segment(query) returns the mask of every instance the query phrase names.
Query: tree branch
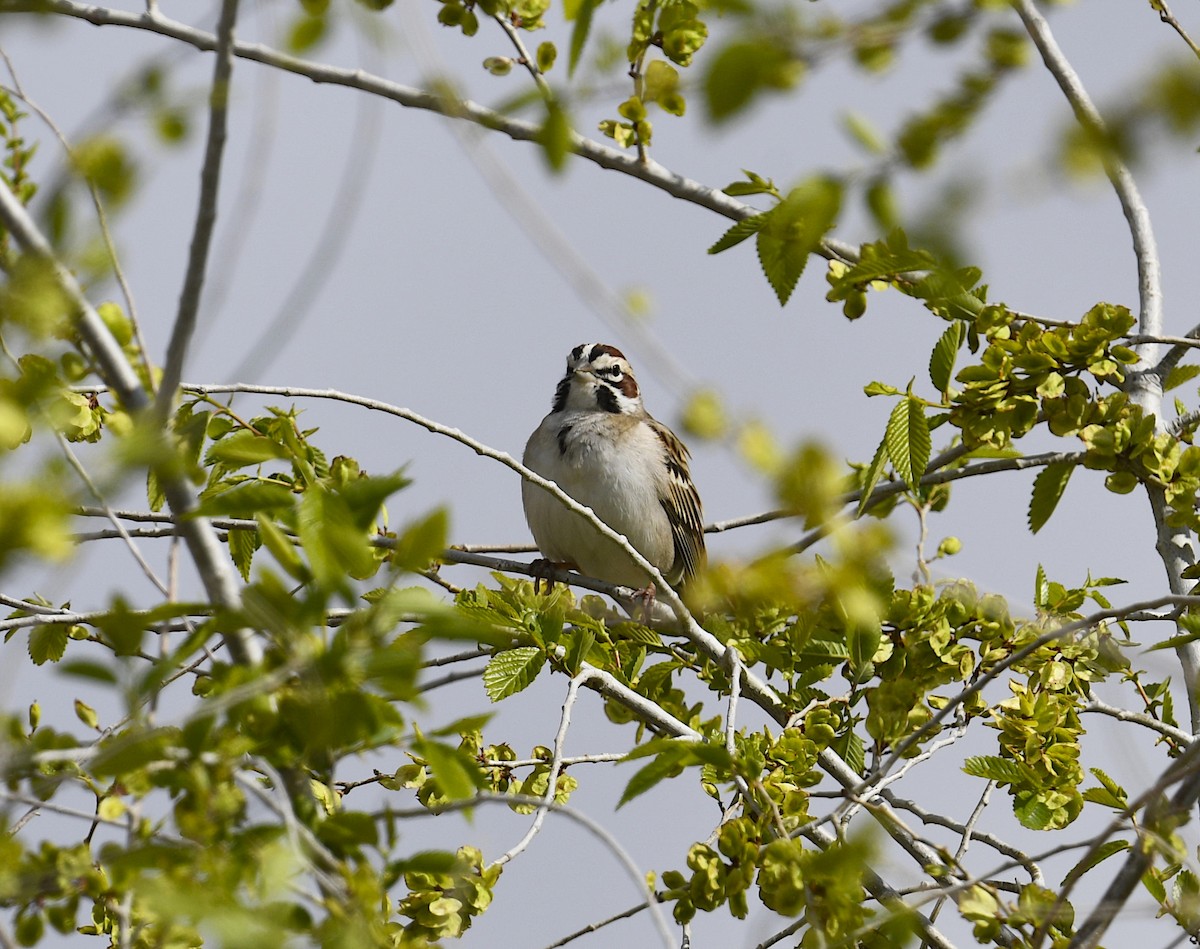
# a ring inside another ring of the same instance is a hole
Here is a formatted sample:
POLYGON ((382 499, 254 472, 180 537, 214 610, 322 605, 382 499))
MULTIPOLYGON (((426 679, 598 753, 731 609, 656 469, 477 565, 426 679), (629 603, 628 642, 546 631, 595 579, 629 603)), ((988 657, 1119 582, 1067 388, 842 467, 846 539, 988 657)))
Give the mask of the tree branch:
POLYGON ((234 34, 238 0, 223 0, 217 29, 215 62, 209 100, 209 124, 201 176, 199 203, 179 306, 169 343, 156 408, 164 420, 168 415, 181 379, 188 346, 194 332, 207 268, 207 261, 216 220, 222 162, 227 135, 228 106, 231 88, 234 34))
MULTIPOLYGON (((309 78, 315 83, 345 86, 386 98, 405 106, 464 120, 524 142, 537 143, 541 128, 533 123, 509 117, 469 101, 455 99, 396 83, 358 69, 344 69, 295 57, 262 44, 234 42, 233 55, 309 78)), ((570 151, 606 169, 630 175, 674 197, 705 208, 735 221, 757 214, 758 210, 715 189, 673 172, 653 160, 641 161, 635 156, 572 133, 570 151)), ((139 14, 68 0, 0 0, 0 12, 49 12, 80 19, 98 25, 111 25, 148 31, 183 42, 203 51, 217 50, 218 39, 210 33, 170 19, 155 10, 139 14)), ((842 242, 826 239, 818 252, 824 257, 857 260, 857 250, 842 242)))

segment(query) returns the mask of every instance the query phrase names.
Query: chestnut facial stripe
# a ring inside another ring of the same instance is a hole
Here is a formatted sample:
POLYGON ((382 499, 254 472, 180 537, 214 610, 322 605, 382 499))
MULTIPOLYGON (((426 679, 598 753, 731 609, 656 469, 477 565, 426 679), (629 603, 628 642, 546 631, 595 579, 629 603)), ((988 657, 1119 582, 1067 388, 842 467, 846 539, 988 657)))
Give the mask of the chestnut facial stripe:
POLYGON ((636 381, 633 376, 629 374, 625 374, 617 384, 623 396, 630 400, 636 400, 639 395, 639 389, 636 381))

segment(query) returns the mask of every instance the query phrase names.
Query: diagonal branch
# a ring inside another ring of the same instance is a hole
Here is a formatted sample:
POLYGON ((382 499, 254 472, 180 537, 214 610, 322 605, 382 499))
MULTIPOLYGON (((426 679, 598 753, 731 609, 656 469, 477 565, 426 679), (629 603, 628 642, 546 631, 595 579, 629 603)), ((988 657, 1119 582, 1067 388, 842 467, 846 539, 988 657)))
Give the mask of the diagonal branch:
POLYGON ((228 106, 232 74, 234 31, 239 0, 223 0, 217 31, 216 59, 209 102, 209 124, 201 176, 199 203, 179 306, 169 343, 156 407, 161 418, 167 417, 182 375, 183 366, 196 323, 216 218, 222 162, 227 135, 228 106))

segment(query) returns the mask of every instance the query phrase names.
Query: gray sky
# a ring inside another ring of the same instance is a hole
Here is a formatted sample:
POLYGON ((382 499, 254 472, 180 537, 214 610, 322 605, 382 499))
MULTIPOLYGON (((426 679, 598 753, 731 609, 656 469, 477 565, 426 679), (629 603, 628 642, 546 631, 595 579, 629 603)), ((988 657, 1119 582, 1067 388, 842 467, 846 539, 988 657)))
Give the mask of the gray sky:
MULTIPOLYGON (((704 253, 729 222, 615 173, 573 160, 563 176, 550 177, 536 148, 492 135, 472 153, 446 120, 239 61, 214 261, 221 266, 184 379, 225 383, 300 281, 320 273, 305 316, 268 342, 272 358, 241 380, 339 389, 405 406, 515 455, 547 409, 568 349, 583 341, 615 342, 630 356, 652 413, 673 425, 687 390, 642 341, 644 333, 663 346, 691 384, 718 388, 737 417, 762 418, 785 447, 816 438, 847 460, 869 461, 892 404, 861 393, 873 378, 903 387, 913 374, 927 393, 926 358, 944 325, 895 292, 873 295, 867 316, 852 325, 825 299, 824 267, 814 258, 788 307, 780 310, 748 243, 715 258, 704 253), (516 205, 545 216, 611 292, 644 291, 651 313, 638 330, 608 322, 539 251, 509 210, 516 205), (512 177, 502 195, 480 175, 479 163, 512 177)), ((994 298, 1026 312, 1072 320, 1100 300, 1136 306, 1136 274, 1127 228, 1107 185, 1070 183, 1051 170, 1052 142, 1070 113, 1048 74, 1036 64, 1009 81, 966 141, 949 146, 943 174, 989 186, 963 222, 967 258, 982 267, 994 298)), ((816 72, 791 96, 772 99, 716 133, 703 125, 697 93, 685 120, 656 114, 653 157, 684 175, 720 188, 749 168, 786 186, 814 173, 863 163, 838 124, 849 109, 889 132, 953 81, 962 54, 911 43, 894 71, 872 78, 836 64, 816 72)), ((1034 538, 1024 524, 1032 475, 1012 474, 956 486, 951 512, 934 519, 933 540, 956 533, 966 546, 943 570, 1010 597, 1015 611, 1027 612, 1036 564, 1069 585, 1092 575, 1125 577, 1131 585, 1111 591, 1117 603, 1166 592, 1146 501, 1105 493, 1101 477, 1079 472, 1051 523, 1034 538)), ((394 525, 446 503, 456 543, 527 541, 515 475, 461 447, 396 420, 329 403, 304 406, 326 453, 354 455, 372 473, 407 465, 416 483, 388 505, 394 525)), ((171 88, 197 102, 210 75, 210 58, 150 34, 64 21, 36 25, 6 17, 0 41, 28 94, 72 136, 104 102, 112 83, 146 55, 172 55, 171 88)), ((609 855, 574 828, 553 821, 530 851, 506 870, 494 904, 462 944, 539 947, 636 899, 609 855), (588 896, 593 864, 605 877, 603 899, 588 896)), ((150 345, 161 359, 174 315, 194 215, 202 126, 177 150, 147 144, 145 120, 130 116, 115 128, 138 143, 142 188, 115 230, 150 345)), ((347 27, 311 57, 416 84, 440 63, 477 102, 494 103, 526 87, 527 76, 492 77, 478 63, 508 51, 504 35, 485 24, 473 41, 436 26, 434 5, 401 0, 379 19, 385 41, 375 48, 347 27)), ((1097 0, 1055 11, 1051 21, 1061 44, 1101 106, 1120 102, 1162 57, 1187 51, 1145 4, 1097 0)), ((632 764, 612 773, 582 772, 577 804, 615 831, 645 869, 681 866, 688 843, 707 836, 718 814, 685 777, 611 815, 632 764)), ((1178 148, 1154 159, 1139 179, 1155 223, 1162 258, 1168 333, 1183 333, 1198 321, 1191 305, 1198 193, 1182 162, 1195 157, 1178 148)), ((727 447, 693 443, 694 472, 710 521, 750 514, 773 506, 763 484, 727 447)), ((81 608, 100 607, 131 563, 108 547, 72 567, 33 574, 28 587, 81 608)), ((503 708, 488 737, 512 737, 519 753, 552 740, 566 683, 546 677, 503 708)), ((696 945, 752 946, 780 925, 764 914, 738 927, 721 911, 698 923, 696 945)), ((628 735, 598 720, 599 702, 586 698, 570 736, 570 753, 619 750, 628 735)), ((711 538, 712 556, 737 558, 798 535, 798 525, 786 523, 711 538)), ((483 813, 460 836, 494 856, 517 840, 526 819, 483 813)), ((295 4, 246 3, 239 37, 276 45, 295 4)), ((437 693, 427 720, 483 710, 487 697, 470 683, 437 693)), ((45 670, 5 680, 0 696, 17 708, 52 689, 45 670)), ((580 943, 591 948, 640 943, 652 933, 644 915, 580 943)), ((1132 790, 1162 762, 1148 747, 1121 750, 1132 790)), ((574 113, 584 135, 628 93, 615 93, 574 113)), ((906 212, 922 207, 931 183, 907 178, 901 191, 906 212)), ((629 10, 613 3, 600 10, 598 27, 619 31, 629 10)), ((835 235, 851 242, 869 236, 856 209, 835 235)), ((34 169, 42 181, 61 156, 45 139, 34 169)), ((1012 824, 1008 800, 996 799, 988 816, 1002 829, 1012 824)), ((164 13, 191 19, 195 5, 166 0, 164 13)), ((942 786, 945 803, 962 819, 970 805, 942 786)), ((131 597, 152 598, 148 584, 134 580, 131 597)), ((1170 660, 1147 660, 1158 674, 1174 671, 1170 660)), ((464 568, 446 569, 455 582, 473 582, 464 568)), ((553 24, 546 37, 565 45, 566 31, 553 24)), ((903 580, 912 556, 896 561, 903 580)))

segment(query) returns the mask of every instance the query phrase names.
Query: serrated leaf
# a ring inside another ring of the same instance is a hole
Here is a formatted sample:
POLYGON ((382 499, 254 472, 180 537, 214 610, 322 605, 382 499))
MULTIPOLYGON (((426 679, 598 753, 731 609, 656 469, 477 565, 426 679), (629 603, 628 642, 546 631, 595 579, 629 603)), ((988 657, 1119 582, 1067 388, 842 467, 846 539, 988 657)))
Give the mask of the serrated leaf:
POLYGON ((148 504, 152 512, 160 512, 164 507, 166 502, 165 495, 162 490, 157 474, 152 468, 147 472, 147 492, 148 504))
POLYGON ((1182 646, 1187 645, 1200 639, 1200 631, 1183 633, 1158 642, 1146 648, 1146 652, 1168 649, 1175 649, 1182 646))
POLYGON ((291 489, 281 484, 256 480, 246 482, 203 498, 196 513, 202 517, 223 516, 242 518, 252 517, 257 513, 291 508, 295 504, 296 496, 291 489))
POLYGON ((666 778, 677 775, 682 769, 683 748, 666 748, 635 773, 628 783, 617 805, 618 809, 630 801, 651 789, 666 778))
POLYGON ((805 268, 809 255, 818 247, 823 236, 834 223, 840 208, 842 189, 841 183, 830 177, 817 176, 806 181, 790 191, 783 201, 764 215, 766 219, 756 238, 756 247, 761 267, 781 306, 786 304, 805 268))
POLYGON ((922 404, 910 395, 898 401, 889 418, 884 439, 888 456, 895 470, 910 488, 915 491, 929 461, 932 445, 927 421, 922 404))
POLYGON ((483 682, 490 701, 497 702, 521 691, 532 683, 547 660, 545 653, 538 647, 528 646, 503 651, 496 654, 489 662, 483 674, 483 682))
POLYGON ((1049 589, 1049 583, 1043 565, 1039 562, 1035 575, 1034 605, 1039 609, 1044 609, 1048 601, 1049 589))
POLYGON ((1200 374, 1200 365, 1192 364, 1187 365, 1175 366, 1169 372, 1163 384, 1164 391, 1169 391, 1177 387, 1186 383, 1200 374))
POLYGON ((855 517, 861 517, 870 502, 871 494, 880 478, 887 460, 886 436, 881 441, 871 462, 864 474, 862 491, 855 517))
POLYGON ((1020 765, 1012 760, 995 756, 974 756, 967 759, 962 766, 962 770, 970 775, 1008 784, 1015 784, 1024 780, 1024 774, 1020 765))
POLYGON ((286 448, 273 440, 250 430, 243 429, 233 433, 212 444, 205 457, 207 464, 219 463, 232 468, 236 468, 287 458, 289 454, 286 448))
POLYGON ((963 339, 963 324, 953 320, 938 340, 930 356, 929 369, 930 378, 936 390, 944 393, 948 391, 953 374, 954 364, 963 339))
POLYGON ((232 560, 243 580, 249 580, 252 557, 261 544, 259 533, 251 530, 229 530, 227 536, 227 540, 232 560))
POLYGON ((882 638, 882 628, 874 625, 869 626, 861 623, 854 623, 847 628, 846 633, 850 668, 856 674, 866 669, 873 659, 882 638))
POLYGON ((853 772, 861 774, 865 767, 865 746, 861 736, 851 727, 833 742, 830 746, 842 759, 853 772))
POLYGON ((33 627, 30 631, 28 641, 28 650, 30 658, 35 665, 42 665, 47 662, 58 662, 64 655, 69 633, 70 625, 61 623, 51 623, 33 627))
POLYGON ((1109 840, 1087 854, 1068 874, 1068 878, 1074 878, 1088 871, 1115 854, 1128 850, 1130 846, 1129 842, 1122 840, 1109 840))
POLYGON ((1098 768, 1092 767, 1088 770, 1117 801, 1124 802, 1127 800, 1127 792, 1116 782, 1102 770, 1098 768))
POLYGON ((1052 813, 1045 803, 1039 800, 1032 800, 1025 804, 1014 808, 1014 813, 1022 825, 1031 830, 1045 830, 1050 824, 1052 813))
POLYGON ((1030 531, 1035 534, 1044 526, 1056 508, 1076 465, 1070 462, 1058 462, 1047 466, 1035 477, 1028 513, 1028 520, 1030 531))
POLYGON ((740 243, 759 231, 766 221, 764 214, 758 214, 738 221, 724 233, 720 239, 707 249, 707 254, 718 254, 740 243))

